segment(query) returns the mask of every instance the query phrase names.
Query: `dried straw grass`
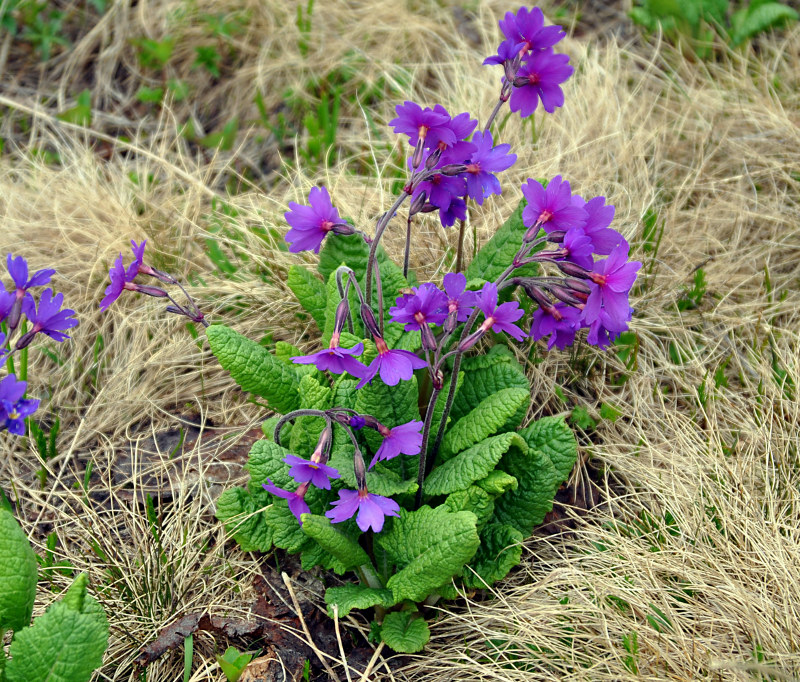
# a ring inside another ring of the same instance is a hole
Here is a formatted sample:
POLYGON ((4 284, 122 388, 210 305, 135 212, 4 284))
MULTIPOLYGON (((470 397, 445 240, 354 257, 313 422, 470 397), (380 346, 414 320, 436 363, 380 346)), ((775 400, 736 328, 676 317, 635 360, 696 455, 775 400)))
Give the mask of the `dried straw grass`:
MULTIPOLYGON (((570 401, 596 412, 602 402, 621 409, 617 422, 605 420, 585 443, 572 482, 593 487, 586 460, 599 470, 601 504, 586 515, 566 508, 575 528, 527 540, 522 569, 487 594, 472 594, 441 613, 429 649, 392 673, 379 666, 373 678, 444 680, 564 680, 796 678, 799 674, 800 475, 798 465, 800 250, 798 200, 800 32, 783 40, 764 41, 759 57, 730 54, 719 64, 688 63, 666 45, 626 47, 565 41, 580 70, 568 85, 566 108, 536 122, 536 137, 512 117, 502 135, 520 157, 505 179, 505 194, 472 213, 467 247, 486 240, 518 202, 520 181, 562 173, 583 195, 604 194, 617 206, 616 226, 639 248, 642 213, 654 209, 665 225, 657 256, 640 252, 649 272, 635 298, 636 368, 623 383, 624 366, 615 355, 583 346, 571 354, 551 353, 529 368, 535 399, 531 417, 565 409, 552 390, 557 381, 570 401), (696 267, 703 265, 709 289, 698 309, 679 313, 675 305, 696 267), (644 509, 653 521, 635 526, 644 509), (705 380, 705 405, 697 397, 705 380), (765 288, 765 267, 774 291, 765 288)), ((141 121, 139 137, 104 162, 91 149, 93 138, 52 118, 56 105, 34 106, 22 88, 4 96, 36 112, 27 142, 59 151, 61 168, 44 165, 21 150, 0 158, 1 249, 26 256, 35 267, 57 267, 57 284, 82 321, 71 342, 59 348, 63 366, 33 351, 31 377, 64 424, 45 490, 37 489, 35 455, 6 435, 0 436, 0 479, 19 499, 22 520, 40 548, 51 527, 61 540, 57 556, 86 571, 112 622, 111 644, 100 679, 132 680, 134 651, 179 613, 202 609, 245 616, 257 559, 233 548, 211 516, 214 495, 239 473, 212 470, 264 414, 245 400, 215 363, 155 301, 124 298, 106 316, 98 313, 107 266, 130 239, 146 237, 156 264, 186 279, 201 273, 205 283, 189 287, 213 319, 226 319, 256 339, 268 331, 295 343, 308 331, 295 321, 296 304, 285 286, 285 271, 297 259, 253 235, 250 225, 282 228, 286 201, 302 199, 314 182, 329 185, 340 209, 366 228, 389 203, 390 172, 376 180, 346 172, 348 161, 369 158, 364 115, 355 108, 344 113, 337 164, 313 178, 287 168, 263 187, 225 198, 219 187, 251 151, 254 135, 244 130, 233 152, 212 158, 193 156, 175 133, 180 104, 159 119, 141 121), (178 468, 167 452, 145 455, 145 439, 190 412, 235 438, 184 452, 178 468), (250 259, 237 281, 210 276, 205 247, 214 197, 223 198, 239 212, 219 241, 228 254, 245 242, 250 259), (172 502, 163 507, 161 546, 151 536, 138 495, 145 490, 138 462, 171 489, 172 502), (107 491, 108 504, 87 504, 72 486, 88 460, 95 464, 94 489, 107 491), (123 483, 111 474, 122 458, 133 460, 132 473, 123 483), (105 341, 99 366, 94 366, 93 347, 99 333, 105 341), (131 171, 158 181, 138 185, 127 179, 131 171)), ((318 3, 315 25, 329 27, 305 57, 297 53, 293 5, 252 3, 252 23, 238 40, 243 64, 230 78, 206 88, 200 106, 249 119, 254 83, 278 106, 284 87, 300 85, 321 63, 331 67, 355 46, 368 65, 359 78, 396 77, 401 63, 414 73, 412 98, 458 110, 489 112, 495 98, 497 73, 479 67, 480 57, 498 42, 493 23, 506 6, 480 2, 468 27, 484 47, 474 48, 449 9, 425 2, 414 8, 383 0, 354 8, 343 2, 318 3)), ((170 24, 179 3, 118 3, 99 26, 56 64, 59 103, 92 71, 94 101, 108 111, 124 111, 142 78, 127 39, 180 30, 178 70, 189 71, 198 24, 190 15, 170 24)), ((422 226, 414 263, 422 278, 439 276, 451 264, 454 236, 429 223, 422 226)), ((195 644, 195 679, 222 679, 213 662, 214 643, 201 636, 195 644)), ((149 668, 150 680, 175 680, 183 664, 175 655, 149 668)), ((381 127, 373 165, 388 171, 393 137, 381 127)), ((379 126, 392 116, 395 100, 385 100, 370 113, 379 126)), ((37 613, 54 598, 42 588, 37 613)), ((97 130, 113 131, 112 121, 98 118, 97 130)), ((57 590, 69 581, 54 575, 57 590)))

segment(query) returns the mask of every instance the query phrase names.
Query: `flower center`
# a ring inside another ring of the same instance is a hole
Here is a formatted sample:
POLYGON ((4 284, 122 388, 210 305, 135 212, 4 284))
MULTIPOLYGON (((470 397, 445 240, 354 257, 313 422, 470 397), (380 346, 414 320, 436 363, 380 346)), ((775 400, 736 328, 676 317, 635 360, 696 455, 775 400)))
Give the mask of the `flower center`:
POLYGON ((320 224, 320 227, 322 231, 327 232, 333 229, 334 225, 335 224, 331 221, 327 220, 323 220, 320 224))
POLYGON ((550 211, 545 209, 540 214, 538 218, 538 222, 543 223, 550 221, 554 214, 550 211))
POLYGON ((414 320, 419 324, 423 324, 425 321, 425 316, 421 311, 417 311, 419 312, 414 313, 414 320))
POLYGON ((539 83, 540 79, 539 75, 536 73, 532 73, 528 75, 528 80, 530 85, 535 85, 539 83))
POLYGON ((424 140, 426 137, 429 128, 423 125, 420 125, 418 131, 418 136, 420 140, 424 140))
POLYGON ((21 418, 19 414, 16 409, 12 409, 9 413, 9 419, 14 420, 21 418))
POLYGON ((383 355, 389 352, 388 347, 384 339, 380 338, 376 338, 375 341, 376 347, 380 355, 383 355))
POLYGON ((479 163, 475 162, 466 165, 466 172, 473 174, 477 174, 481 172, 481 168, 479 163))
POLYGON ((496 321, 493 316, 488 316, 481 325, 481 329, 484 331, 491 329, 493 325, 496 321))
POLYGON ((591 280, 595 283, 602 287, 606 285, 607 279, 605 275, 597 273, 590 273, 591 280))

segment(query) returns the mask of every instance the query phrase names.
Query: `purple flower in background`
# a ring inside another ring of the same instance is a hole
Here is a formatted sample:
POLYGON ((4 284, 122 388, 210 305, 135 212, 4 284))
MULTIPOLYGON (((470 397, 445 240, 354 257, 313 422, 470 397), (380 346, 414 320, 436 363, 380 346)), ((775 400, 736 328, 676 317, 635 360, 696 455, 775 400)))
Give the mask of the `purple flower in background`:
POLYGON ((289 509, 293 514, 302 527, 301 515, 305 513, 310 513, 310 509, 304 499, 304 496, 309 486, 308 482, 301 484, 295 492, 285 490, 274 485, 268 477, 266 484, 262 484, 262 487, 269 492, 288 501, 289 509))
POLYGON ((360 379, 366 371, 366 366, 356 360, 354 356, 358 356, 362 354, 364 348, 363 343, 359 342, 352 349, 347 349, 338 345, 338 338, 332 336, 331 347, 309 355, 292 357, 292 362, 298 364, 313 364, 321 371, 329 371, 335 374, 341 374, 346 372, 360 379))
POLYGON ((5 346, 7 338, 3 332, 0 332, 0 364, 3 363, 10 352, 5 346))
POLYGON ((390 498, 370 493, 365 489, 356 491, 352 490, 339 490, 339 499, 331 503, 334 508, 326 512, 325 516, 331 519, 331 523, 338 523, 353 517, 358 512, 356 523, 364 533, 370 528, 377 533, 382 530, 385 516, 399 516, 399 504, 390 498))
POLYGON ((444 276, 443 283, 445 293, 448 299, 448 313, 457 312, 457 322, 465 322, 469 317, 472 312, 472 309, 477 303, 478 292, 465 291, 466 283, 466 276, 462 273, 449 273, 444 276))
POLYGON ((493 194, 501 194, 501 187, 499 181, 494 174, 505 170, 514 164, 517 158, 516 154, 509 154, 510 144, 502 144, 493 147, 493 139, 490 132, 483 133, 477 132, 473 135, 472 142, 477 146, 467 165, 466 181, 468 195, 480 205, 485 198, 493 194))
POLYGON ((395 133, 408 135, 410 144, 415 147, 421 139, 427 148, 436 148, 440 142, 447 146, 453 145, 457 142, 456 135, 451 126, 451 119, 442 106, 444 113, 428 108, 423 109, 417 104, 407 100, 404 104, 396 106, 397 117, 390 121, 389 125, 393 127, 395 133))
POLYGON ((628 293, 633 285, 641 265, 639 261, 628 261, 629 245, 625 242, 613 250, 607 259, 597 261, 594 265, 594 270, 591 275, 592 290, 588 297, 584 310, 584 319, 590 325, 600 317, 601 308, 609 315, 609 324, 603 323, 605 328, 612 329, 630 319, 630 308, 628 300, 628 293))
POLYGON ((118 299, 124 289, 134 287, 126 287, 126 284, 131 283, 139 273, 141 267, 143 262, 143 256, 146 244, 146 239, 137 245, 135 241, 131 240, 132 250, 134 255, 134 259, 126 270, 124 266, 122 253, 119 254, 108 274, 111 282, 107 287, 105 291, 105 296, 100 304, 101 310, 105 311, 112 303, 118 299))
POLYGON ((543 108, 549 113, 553 113, 557 107, 564 106, 564 95, 560 85, 572 75, 573 69, 568 63, 570 58, 566 54, 556 54, 551 51, 533 53, 529 60, 520 68, 514 80, 514 89, 510 98, 510 109, 514 112, 519 112, 523 118, 532 115, 541 100, 543 108))
POLYGON ((461 220, 466 220, 466 216, 467 206, 465 201, 460 198, 453 198, 446 209, 440 209, 439 216, 442 226, 446 228, 451 226, 455 223, 456 219, 461 220))
POLYGON ((422 441, 422 432, 423 422, 417 420, 389 429, 380 425, 378 430, 383 437, 383 441, 369 465, 370 470, 377 462, 395 458, 398 454, 415 455, 420 453, 422 441))
POLYGON ((406 295, 397 298, 395 306, 389 309, 393 322, 405 324, 405 331, 414 331, 421 330, 422 325, 428 324, 441 325, 447 317, 447 296, 431 283, 426 283, 415 288, 415 292, 412 296, 406 295))
POLYGON ((565 233, 561 248, 567 252, 566 259, 588 270, 591 270, 594 262, 592 257, 593 247, 591 239, 585 234, 583 229, 579 227, 572 227, 565 233))
POLYGON ((35 334, 42 333, 57 341, 62 342, 70 337, 62 332, 78 325, 78 320, 72 317, 76 312, 71 309, 61 309, 63 301, 63 293, 53 294, 52 289, 48 288, 43 291, 37 308, 33 300, 26 300, 23 304, 23 311, 33 326, 31 330, 18 340, 16 348, 21 349, 28 345, 35 334))
POLYGON ((530 179, 521 189, 528 204, 523 210, 522 218, 525 226, 532 227, 539 222, 546 232, 551 232, 555 230, 567 230, 572 227, 584 227, 588 217, 586 211, 581 207, 574 205, 571 200, 572 196, 569 182, 563 181, 559 174, 549 182, 545 188, 537 181, 530 179))
POLYGON ((452 200, 462 197, 466 194, 467 188, 466 182, 464 178, 457 176, 446 176, 440 173, 436 173, 427 180, 418 183, 413 191, 412 199, 420 195, 423 191, 427 193, 428 201, 438 208, 446 211, 449 207, 452 200))
POLYGON ((398 349, 390 350, 383 339, 376 337, 376 345, 378 349, 378 355, 370 364, 361 380, 355 388, 361 388, 369 382, 378 374, 383 382, 389 386, 394 386, 402 380, 410 380, 414 370, 426 367, 427 363, 412 352, 398 349))
POLYGON ((521 44, 519 49, 530 50, 543 50, 551 47, 560 41, 566 34, 559 25, 544 26, 544 15, 540 8, 535 7, 530 10, 522 6, 517 13, 507 12, 504 19, 499 21, 499 27, 510 43, 521 44))
POLYGON ((16 435, 24 435, 25 431, 24 418, 34 413, 40 404, 39 399, 23 399, 27 385, 26 381, 17 381, 15 375, 9 373, 0 383, 0 430, 5 429, 16 435))
POLYGON ((514 301, 503 303, 498 306, 498 293, 496 285, 489 281, 483 287, 478 297, 477 305, 485 315, 485 319, 480 328, 484 332, 491 329, 496 333, 505 332, 512 336, 518 341, 522 341, 527 335, 514 323, 524 315, 524 310, 520 308, 518 303, 514 301))
POLYGON ((595 197, 587 202, 580 195, 573 195, 571 200, 573 205, 583 208, 586 212, 588 219, 582 230, 591 239, 594 253, 607 256, 611 251, 622 243, 623 239, 620 233, 608 227, 614 218, 615 210, 614 205, 605 205, 605 197, 595 197))
POLYGON ((339 472, 334 468, 322 463, 304 459, 298 456, 289 454, 281 460, 290 465, 289 475, 298 483, 302 483, 309 482, 317 488, 329 490, 331 488, 330 479, 336 479, 340 478, 339 472))
POLYGON ((309 194, 309 205, 302 205, 295 202, 289 202, 290 211, 285 213, 284 217, 291 227, 286 236, 286 241, 290 244, 289 251, 295 253, 307 250, 319 253, 322 242, 326 236, 335 226, 343 223, 336 208, 332 206, 329 194, 325 187, 313 187, 309 194))
POLYGON ((575 308, 560 302, 549 308, 540 307, 534 312, 530 335, 535 341, 550 335, 547 345, 548 350, 555 346, 562 350, 574 342, 575 335, 581 324, 581 311, 575 308))

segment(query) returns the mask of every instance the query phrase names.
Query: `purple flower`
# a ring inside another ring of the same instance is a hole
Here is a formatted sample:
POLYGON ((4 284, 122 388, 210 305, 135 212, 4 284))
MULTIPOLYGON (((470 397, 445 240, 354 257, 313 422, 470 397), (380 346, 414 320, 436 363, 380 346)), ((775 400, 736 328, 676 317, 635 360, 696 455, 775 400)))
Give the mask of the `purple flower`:
POLYGON ((389 125, 393 127, 395 133, 408 135, 410 144, 415 147, 421 139, 427 148, 436 148, 440 142, 449 147, 457 142, 456 134, 451 126, 451 118, 446 112, 438 111, 427 108, 423 109, 417 104, 407 100, 403 105, 396 105, 397 117, 390 121, 389 125))
POLYGON ((592 290, 588 297, 584 310, 584 320, 590 325, 600 317, 601 307, 608 314, 610 323, 603 326, 608 329, 612 329, 630 319, 630 307, 628 301, 628 293, 633 285, 638 271, 641 267, 641 263, 637 261, 628 262, 629 245, 625 242, 613 250, 607 259, 597 261, 594 265, 594 270, 591 275, 592 290))
POLYGON ((359 415, 354 415, 349 418, 349 425, 352 429, 357 430, 361 430, 364 426, 366 421, 363 416, 359 415))
POLYGON ((358 513, 356 521, 360 529, 365 532, 370 528, 377 533, 382 530, 385 516, 399 516, 399 504, 390 498, 370 493, 366 489, 357 491, 351 490, 339 490, 339 499, 331 503, 334 508, 324 514, 335 524, 346 520, 358 513))
POLYGON ((502 144, 493 147, 493 139, 490 132, 483 133, 477 132, 473 135, 472 142, 476 145, 476 149, 467 165, 467 194, 481 206, 485 197, 501 193, 501 186, 494 173, 504 171, 514 164, 517 158, 516 154, 507 154, 510 149, 510 144, 502 144))
POLYGON ((449 227, 453 225, 457 219, 462 220, 466 220, 466 202, 460 198, 453 198, 446 209, 440 209, 439 214, 440 221, 443 227, 449 227))
POLYGON ((288 507, 302 527, 302 522, 301 515, 305 513, 310 513, 310 509, 304 499, 304 496, 309 486, 308 482, 301 484, 295 492, 285 490, 274 485, 268 477, 266 484, 262 484, 263 488, 274 495, 288 500, 288 507))
POLYGON ((55 269, 43 269, 36 271, 28 280, 28 266, 26 260, 21 256, 14 258, 10 252, 7 256, 7 266, 9 274, 14 282, 17 290, 16 294, 18 298, 24 296, 27 290, 35 286, 41 286, 49 283, 52 275, 56 272, 55 269))
POLYGON ((0 383, 0 430, 5 429, 16 435, 24 435, 25 431, 24 418, 35 412, 41 402, 37 399, 23 399, 27 385, 26 381, 17 381, 15 375, 9 374, 0 383))
POLYGON ((347 349, 338 345, 338 334, 331 338, 331 347, 309 355, 292 357, 292 362, 298 364, 313 364, 321 371, 329 371, 335 374, 341 374, 346 372, 360 379, 368 368, 357 360, 352 356, 360 356, 364 348, 363 343, 359 342, 352 349, 347 349))
POLYGON ((390 429, 381 425, 377 428, 383 437, 383 441, 369 465, 370 470, 377 462, 395 458, 398 454, 415 455, 420 453, 422 441, 422 432, 423 422, 416 420, 390 429))
POLYGON ((48 288, 43 291, 37 308, 32 300, 26 300, 23 304, 23 311, 33 326, 31 330, 18 340, 16 348, 23 348, 29 344, 35 334, 42 333, 57 341, 62 342, 70 337, 62 332, 78 325, 78 320, 72 317, 76 312, 71 309, 60 310, 64 299, 62 292, 54 295, 52 289, 48 288))
POLYGON ((620 233, 608 227, 614 218, 615 210, 614 205, 605 205, 605 197, 595 197, 587 202, 579 195, 573 195, 571 200, 574 205, 582 208, 586 211, 588 218, 586 223, 583 227, 585 234, 591 239, 594 253, 607 256, 611 251, 622 243, 623 239, 620 233))
POLYGON ((555 346, 562 350, 574 342, 575 335, 581 324, 581 313, 578 309, 560 302, 549 308, 540 307, 534 312, 530 335, 535 341, 550 335, 547 345, 548 350, 555 346))
POLYGON ((566 259, 588 270, 592 269, 594 261, 592 255, 593 250, 591 239, 585 234, 583 229, 579 227, 572 227, 565 233, 561 248, 566 252, 566 259))
POLYGON ((629 308, 627 315, 622 319, 614 319, 603 309, 601 309, 599 315, 589 326, 589 332, 587 335, 587 342, 600 348, 607 348, 618 337, 621 332, 627 329, 627 323, 630 319, 632 315, 633 309, 629 308))
POLYGON ((464 112, 451 118, 445 108, 437 103, 434 107, 434 112, 446 115, 449 119, 448 127, 452 130, 456 138, 456 142, 451 144, 447 143, 443 140, 438 141, 437 147, 443 151, 447 152, 447 159, 454 158, 459 159, 464 158, 470 154, 474 149, 474 145, 470 142, 465 141, 477 126, 478 121, 471 118, 469 112, 464 112))
POLYGON ((3 332, 0 332, 0 364, 3 363, 10 352, 5 346, 7 338, 3 332))
POLYGON ((515 15, 511 12, 507 12, 504 19, 499 21, 499 27, 509 42, 522 45, 520 49, 527 51, 543 50, 551 47, 560 41, 566 34, 559 25, 544 26, 544 16, 540 8, 535 7, 530 10, 522 6, 515 15))
POLYGON ((329 490, 331 488, 330 479, 336 479, 340 478, 339 472, 334 468, 322 463, 304 459, 298 456, 290 454, 283 458, 284 462, 290 465, 289 475, 298 483, 302 483, 309 482, 317 488, 329 490))
POLYGON ((557 107, 564 106, 564 95, 559 84, 567 80, 573 74, 573 68, 568 64, 569 59, 568 55, 556 54, 551 51, 535 52, 530 58, 519 70, 514 81, 514 89, 510 98, 510 111, 519 112, 522 117, 530 116, 536 109, 540 100, 547 113, 553 113, 557 107))
POLYGON ((286 236, 286 241, 290 244, 289 251, 295 253, 308 250, 318 253, 325 236, 337 225, 343 223, 336 209, 332 205, 328 190, 324 187, 313 187, 309 194, 309 206, 299 204, 295 202, 288 202, 290 210, 283 215, 291 227, 286 236))
POLYGON ((524 315, 524 310, 520 308, 518 303, 514 301, 503 303, 498 306, 498 293, 496 285, 489 281, 483 287, 478 297, 477 305, 485 315, 485 319, 480 328, 484 333, 490 329, 496 333, 505 332, 512 336, 518 341, 523 340, 527 335, 514 323, 524 315))
POLYGON ((519 52, 524 47, 524 43, 520 43, 516 42, 512 39, 507 39, 499 45, 497 54, 490 56, 483 61, 483 65, 495 65, 513 61, 519 52))
POLYGON ((466 283, 466 276, 462 273, 449 273, 444 276, 443 283, 445 293, 448 298, 448 313, 457 312, 457 322, 465 322, 469 317, 472 312, 472 309, 477 303, 478 292, 469 291, 465 291, 466 283))
POLYGON ((114 264, 110 270, 109 275, 111 282, 107 287, 105 291, 105 296, 100 305, 101 310, 105 311, 113 302, 117 300, 125 288, 133 289, 125 285, 131 283, 139 273, 141 267, 143 262, 143 256, 147 240, 143 240, 140 245, 131 239, 132 250, 134 255, 134 259, 126 270, 124 267, 122 253, 119 254, 114 264))
POLYGON ((584 227, 588 217, 586 212, 583 208, 573 204, 569 181, 563 181, 559 174, 548 183, 546 189, 537 181, 530 179, 522 188, 522 192, 528 204, 523 210, 523 223, 527 226, 532 228, 538 222, 548 233, 556 230, 567 230, 572 227, 584 227))
POLYGON ((376 338, 376 344, 378 351, 378 355, 370 364, 361 380, 357 385, 357 389, 361 388, 369 382, 378 374, 383 382, 389 386, 394 386, 401 380, 410 380, 414 370, 426 367, 427 363, 412 352, 398 349, 390 350, 383 339, 376 338))
POLYGON ((441 325, 447 317, 447 299, 444 293, 431 283, 426 283, 414 289, 415 293, 411 296, 405 295, 397 298, 395 306, 389 309, 393 322, 405 324, 405 331, 414 331, 421 330, 422 325, 428 324, 441 325))
POLYGON ((412 200, 425 191, 429 202, 438 208, 446 211, 450 206, 452 200, 465 196, 467 190, 467 185, 465 179, 459 176, 446 176, 440 173, 436 173, 428 179, 417 184, 412 195, 412 200))
POLYGON ((16 299, 14 292, 8 292, 0 289, 0 321, 3 321, 9 314, 13 306, 16 299))

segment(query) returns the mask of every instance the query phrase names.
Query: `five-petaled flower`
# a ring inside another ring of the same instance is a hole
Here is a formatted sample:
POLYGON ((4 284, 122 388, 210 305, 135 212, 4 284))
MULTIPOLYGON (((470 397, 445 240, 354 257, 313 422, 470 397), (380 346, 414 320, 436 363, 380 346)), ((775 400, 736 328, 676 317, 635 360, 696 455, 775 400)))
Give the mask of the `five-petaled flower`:
POLYGON ((100 304, 101 310, 105 311, 112 303, 118 299, 124 289, 136 290, 132 282, 139 273, 143 263, 144 252, 146 245, 146 240, 143 240, 140 245, 131 239, 132 250, 134 255, 134 259, 126 269, 124 265, 122 252, 119 254, 109 272, 110 282, 105 291, 105 295, 100 304))
POLYGON ((298 483, 304 483, 309 482, 317 488, 329 490, 331 488, 330 479, 336 479, 340 478, 339 472, 334 468, 325 464, 311 460, 307 460, 298 456, 290 454, 283 458, 284 462, 290 465, 289 475, 298 483))
POLYGON ((41 402, 37 399, 23 399, 28 384, 24 381, 17 381, 15 374, 10 374, 0 381, 0 430, 6 429, 16 435, 24 435, 25 431, 24 419, 35 412, 41 402))
POLYGON ((309 194, 309 205, 302 205, 295 202, 288 202, 290 210, 283 215, 291 227, 286 236, 286 241, 290 244, 289 251, 295 253, 308 250, 318 253, 325 237, 338 225, 344 224, 337 210, 332 204, 328 190, 324 187, 313 187, 309 194))
POLYGON ((518 341, 522 341, 526 336, 525 332, 513 323, 522 318, 524 311, 515 300, 503 303, 498 306, 498 292, 497 287, 494 283, 490 282, 484 285, 478 297, 477 307, 484 313, 485 318, 479 329, 484 332, 490 329, 496 333, 505 332, 512 336, 518 341))
POLYGON ((416 420, 395 427, 389 428, 379 424, 378 431, 383 437, 383 441, 377 451, 369 465, 370 470, 377 462, 388 460, 400 454, 411 455, 416 455, 420 453, 422 441, 422 432, 423 422, 416 420))
POLYGON ((272 494, 287 500, 289 509, 296 518, 298 522, 302 525, 301 515, 305 513, 310 513, 310 509, 304 499, 306 493, 310 484, 309 482, 302 483, 296 491, 292 492, 278 487, 268 478, 266 484, 262 484, 263 488, 272 494))
POLYGON ((348 490, 344 489, 339 491, 339 499, 331 503, 334 508, 324 514, 334 523, 338 523, 353 517, 357 513, 356 521, 359 528, 364 532, 371 528, 376 533, 380 532, 383 528, 385 516, 399 516, 399 504, 390 498, 370 493, 366 489, 358 490, 348 490))
POLYGON ((582 227, 587 223, 588 215, 584 208, 573 203, 569 181, 563 181, 559 174, 544 187, 537 181, 530 179, 522 187, 522 192, 528 203, 523 210, 522 218, 524 225, 532 228, 537 225, 549 233, 556 230, 567 230, 572 227, 582 227))
POLYGON ((26 299, 23 304, 23 312, 33 326, 28 332, 17 341, 16 348, 21 349, 27 346, 37 333, 42 333, 61 343, 69 337, 64 331, 78 325, 78 320, 73 317, 75 311, 71 309, 61 309, 63 302, 63 293, 53 294, 52 289, 48 288, 42 292, 38 306, 31 300, 26 299))
POLYGON ((564 104, 564 95, 560 85, 570 77, 574 70, 569 64, 569 55, 555 53, 549 50, 533 53, 528 61, 521 66, 514 80, 514 88, 509 103, 511 111, 520 113, 522 117, 530 116, 536 109, 540 101, 546 112, 551 113, 564 104))
POLYGON ((346 372, 357 378, 363 377, 368 368, 354 358, 360 356, 364 349, 363 343, 359 342, 351 349, 344 348, 338 345, 338 334, 334 334, 331 339, 330 347, 309 355, 292 357, 292 362, 298 364, 313 364, 321 371, 329 371, 335 374, 341 374, 346 372))
POLYGON ((357 388, 361 388, 379 374, 382 381, 389 386, 394 386, 402 380, 406 381, 411 379, 414 370, 426 367, 427 363, 412 352, 399 349, 390 350, 384 339, 377 337, 375 343, 379 354, 369 365, 357 388))

